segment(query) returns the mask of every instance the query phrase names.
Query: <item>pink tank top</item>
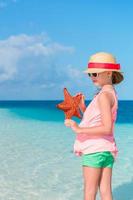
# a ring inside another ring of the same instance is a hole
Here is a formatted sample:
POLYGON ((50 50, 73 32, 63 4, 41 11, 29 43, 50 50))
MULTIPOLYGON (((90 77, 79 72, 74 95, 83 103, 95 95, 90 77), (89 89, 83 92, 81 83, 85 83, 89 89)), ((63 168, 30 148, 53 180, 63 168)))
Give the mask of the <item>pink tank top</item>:
POLYGON ((76 135, 76 139, 74 145, 74 152, 77 156, 81 156, 82 154, 86 154, 91 153, 105 151, 110 151, 115 159, 115 161, 118 153, 118 150, 116 144, 114 136, 114 126, 116 119, 117 115, 118 103, 117 93, 116 93, 115 89, 111 88, 102 88, 98 94, 94 96, 93 100, 90 103, 87 107, 83 115, 83 117, 79 125, 81 127, 89 127, 98 126, 102 124, 101 115, 100 110, 98 104, 98 98, 101 93, 105 91, 111 92, 111 93, 114 97, 114 101, 115 99, 112 109, 112 121, 113 129, 112 127, 113 132, 108 135, 97 138, 94 136, 89 136, 89 134, 83 134, 85 133, 78 134, 76 135))

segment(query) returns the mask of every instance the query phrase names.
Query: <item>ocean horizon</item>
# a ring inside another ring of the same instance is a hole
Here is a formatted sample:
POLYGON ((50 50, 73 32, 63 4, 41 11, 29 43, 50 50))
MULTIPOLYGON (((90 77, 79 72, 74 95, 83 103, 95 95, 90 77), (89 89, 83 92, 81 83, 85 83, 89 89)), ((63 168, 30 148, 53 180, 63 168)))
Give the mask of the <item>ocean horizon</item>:
MULTIPOLYGON (((48 121, 62 121, 63 117, 64 117, 64 113, 58 109, 56 107, 57 104, 63 101, 64 100, 0 100, 0 108, 8 108, 15 112, 15 109, 19 109, 20 107, 20 110, 24 108, 35 109, 43 109, 42 112, 44 112, 46 114, 46 111, 50 110, 54 112, 54 115, 42 115, 38 116, 36 114, 36 118, 48 121), (57 114, 58 116, 58 117, 56 116, 57 114)), ((118 113, 116 123, 132 123, 133 121, 133 100, 119 100, 118 103, 118 113)), ((85 101, 86 107, 92 101, 90 100, 86 100, 88 101, 85 101)), ((74 117, 72 118, 76 120, 76 121, 80 121, 80 120, 74 117)), ((25 114, 21 112, 18 114, 22 115, 25 114)), ((31 114, 31 118, 33 117, 31 114)))
MULTIPOLYGON (((64 113, 55 107, 56 105, 64 100, 9 100, 3 101, 0 101, 0 139, 1 137, 0 146, 0 152, 1 150, 0 159, 1 164, 0 167, 0 186, 1 190, 0 195, 1 200, 83 200, 83 182, 82 173, 81 158, 74 155, 73 152, 73 146, 75 138, 74 132, 69 128, 64 125, 64 113)), ((118 155, 113 171, 112 185, 114 200, 133 200, 133 194, 132 190, 133 186, 133 159, 132 148, 133 136, 132 132, 133 128, 133 100, 119 100, 118 105, 118 114, 114 130, 116 142, 119 150, 118 155)), ((81 120, 75 117, 73 118, 78 124, 81 120)), ((90 101, 85 101, 86 105, 89 105, 90 101)), ((100 199, 98 193, 97 200, 100 199)))

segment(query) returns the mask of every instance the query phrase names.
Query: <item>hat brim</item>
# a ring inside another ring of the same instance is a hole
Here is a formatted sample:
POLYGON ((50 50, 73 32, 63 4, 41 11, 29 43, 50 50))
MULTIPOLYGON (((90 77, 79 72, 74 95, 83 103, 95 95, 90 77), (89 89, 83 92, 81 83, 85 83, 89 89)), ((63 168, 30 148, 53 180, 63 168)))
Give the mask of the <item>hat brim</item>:
POLYGON ((98 73, 106 71, 114 71, 122 73, 124 73, 120 70, 115 69, 117 70, 114 69, 107 69, 93 68, 88 68, 88 69, 83 71, 83 73, 98 73))

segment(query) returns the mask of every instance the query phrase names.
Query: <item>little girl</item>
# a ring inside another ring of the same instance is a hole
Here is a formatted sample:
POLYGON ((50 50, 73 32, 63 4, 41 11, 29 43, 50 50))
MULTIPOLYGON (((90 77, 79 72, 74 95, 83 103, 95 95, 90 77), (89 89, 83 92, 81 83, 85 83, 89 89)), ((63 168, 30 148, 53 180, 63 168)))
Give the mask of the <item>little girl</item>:
POLYGON ((118 150, 116 144, 114 136, 114 125, 116 120, 117 114, 118 105, 117 94, 115 90, 114 85, 120 83, 124 78, 120 69, 120 64, 117 64, 115 59, 112 54, 101 52, 95 54, 91 56, 89 61, 87 70, 85 71, 97 87, 101 87, 99 93, 95 95, 93 99, 87 107, 86 106, 84 100, 84 95, 80 103, 80 108, 83 113, 83 117, 79 125, 74 121, 70 119, 66 119, 64 123, 67 127, 71 127, 76 134, 76 139, 74 145, 74 153, 78 156, 82 156, 82 161, 84 184, 84 200, 95 200, 99 187, 100 195, 102 200, 112 200, 112 188, 111 184, 112 174, 112 170, 114 162, 118 154, 118 150))

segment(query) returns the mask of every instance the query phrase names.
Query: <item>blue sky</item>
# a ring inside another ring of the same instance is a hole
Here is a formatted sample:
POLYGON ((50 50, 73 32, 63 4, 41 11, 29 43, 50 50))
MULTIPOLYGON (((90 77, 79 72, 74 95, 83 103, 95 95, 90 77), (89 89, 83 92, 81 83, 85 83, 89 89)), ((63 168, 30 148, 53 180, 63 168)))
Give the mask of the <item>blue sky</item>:
POLYGON ((65 1, 57 0, 51 0, 47 1, 43 0, 0 0, 0 100, 17 99, 36 99, 44 100, 53 99, 63 99, 63 88, 66 86, 72 95, 81 92, 86 96, 86 99, 91 99, 96 91, 96 88, 91 81, 82 71, 86 68, 89 57, 94 53, 102 51, 111 53, 116 56, 117 62, 120 63, 125 78, 123 82, 115 87, 120 98, 124 100, 133 99, 132 85, 133 51, 133 25, 132 27, 133 15, 132 9, 133 3, 130 1, 100 0, 69 0, 65 1))

